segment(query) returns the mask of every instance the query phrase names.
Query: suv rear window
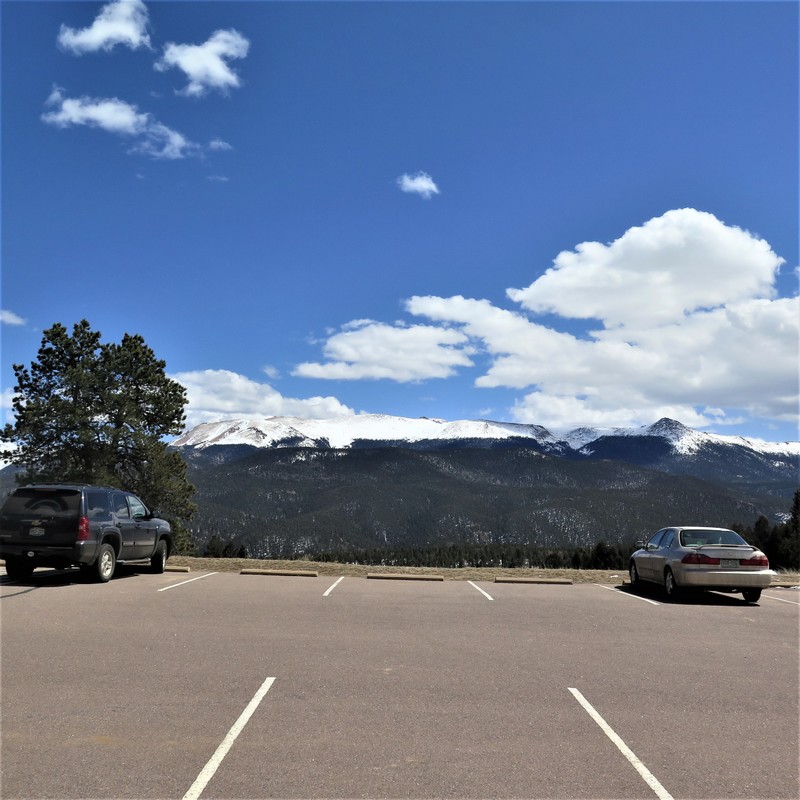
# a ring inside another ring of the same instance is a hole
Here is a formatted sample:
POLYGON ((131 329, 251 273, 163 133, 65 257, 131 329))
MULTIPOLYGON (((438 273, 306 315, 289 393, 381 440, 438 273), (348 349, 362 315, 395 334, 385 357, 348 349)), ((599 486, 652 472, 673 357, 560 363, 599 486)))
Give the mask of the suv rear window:
POLYGON ((79 517, 81 490, 63 489, 55 489, 19 488, 7 500, 3 508, 4 515, 26 516, 31 515, 53 515, 79 517))

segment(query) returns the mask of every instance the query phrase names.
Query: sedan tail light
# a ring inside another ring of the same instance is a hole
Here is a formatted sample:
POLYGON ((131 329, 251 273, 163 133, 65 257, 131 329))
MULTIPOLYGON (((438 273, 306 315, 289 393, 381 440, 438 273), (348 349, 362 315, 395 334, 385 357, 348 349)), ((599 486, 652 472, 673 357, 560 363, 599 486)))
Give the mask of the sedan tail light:
POLYGON ((85 541, 90 538, 89 521, 87 517, 84 516, 79 518, 78 525, 77 541, 85 541))
POLYGON ((763 554, 753 555, 750 559, 740 559, 740 565, 744 567, 756 567, 769 568, 769 562, 767 557, 763 554))
POLYGON ((691 553, 686 555, 681 559, 681 563, 688 564, 719 565, 721 560, 718 558, 710 557, 702 553, 691 553))

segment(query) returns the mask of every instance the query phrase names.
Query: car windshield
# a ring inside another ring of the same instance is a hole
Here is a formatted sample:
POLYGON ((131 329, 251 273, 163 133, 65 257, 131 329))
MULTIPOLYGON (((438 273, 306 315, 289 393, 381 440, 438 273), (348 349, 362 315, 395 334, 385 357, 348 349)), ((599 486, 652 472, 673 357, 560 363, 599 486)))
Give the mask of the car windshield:
POLYGON ((681 544, 686 547, 695 547, 707 545, 736 546, 747 546, 747 542, 736 532, 728 530, 688 529, 683 529, 680 534, 681 544))
POLYGON ((65 516, 77 516, 80 508, 80 491, 67 489, 44 489, 22 488, 15 491, 7 500, 3 508, 3 516, 65 516))

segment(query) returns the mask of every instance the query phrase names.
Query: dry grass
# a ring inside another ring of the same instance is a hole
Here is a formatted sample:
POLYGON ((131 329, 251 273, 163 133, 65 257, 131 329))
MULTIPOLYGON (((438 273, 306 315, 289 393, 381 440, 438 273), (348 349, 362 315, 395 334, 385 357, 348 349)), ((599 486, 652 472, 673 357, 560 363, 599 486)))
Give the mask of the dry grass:
MULTIPOLYGON (((567 579, 577 583, 596 583, 620 586, 627 577, 626 571, 612 570, 471 568, 446 569, 419 567, 393 567, 298 560, 268 560, 227 558, 223 559, 174 556, 167 562, 171 566, 185 566, 194 571, 239 572, 243 569, 313 570, 322 575, 356 577, 365 577, 369 573, 381 572, 411 574, 431 574, 442 575, 445 580, 469 580, 492 581, 497 577, 567 579)), ((780 573, 774 583, 800 585, 800 573, 780 573)))

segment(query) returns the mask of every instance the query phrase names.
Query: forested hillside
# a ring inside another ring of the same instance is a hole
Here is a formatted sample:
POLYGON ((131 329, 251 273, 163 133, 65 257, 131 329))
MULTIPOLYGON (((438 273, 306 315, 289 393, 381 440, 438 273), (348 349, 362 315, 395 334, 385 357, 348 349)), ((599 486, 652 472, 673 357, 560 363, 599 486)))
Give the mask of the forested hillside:
POLYGON ((369 450, 253 449, 226 453, 223 447, 208 453, 188 453, 190 480, 196 485, 198 512, 190 526, 199 552, 212 540, 226 544, 230 553, 245 552, 253 558, 290 558, 305 553, 333 553, 356 549, 422 548, 460 544, 516 544, 540 547, 591 547, 601 540, 611 543, 628 543, 666 524, 690 523, 727 526, 736 521, 750 525, 763 513, 771 518, 784 509, 781 502, 731 491, 689 476, 675 476, 616 461, 574 461, 550 457, 529 449, 423 452, 392 448, 369 450))

